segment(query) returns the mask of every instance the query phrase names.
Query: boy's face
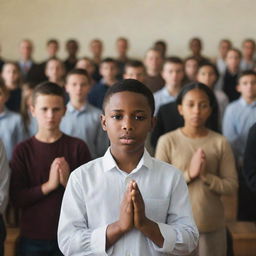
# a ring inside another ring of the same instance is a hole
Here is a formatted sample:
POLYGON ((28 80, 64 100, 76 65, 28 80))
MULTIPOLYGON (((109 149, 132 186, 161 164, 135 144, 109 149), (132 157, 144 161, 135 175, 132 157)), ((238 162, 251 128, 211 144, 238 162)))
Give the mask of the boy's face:
POLYGON ((244 42, 242 49, 243 53, 243 56, 248 57, 252 57, 254 53, 255 49, 255 47, 253 43, 249 41, 245 41, 247 42, 244 42))
POLYGON ((88 60, 80 59, 82 60, 79 60, 76 64, 76 68, 82 69, 86 70, 91 76, 95 71, 95 68, 93 64, 88 60))
POLYGON ((50 81, 55 81, 55 82, 59 80, 63 77, 64 73, 63 67, 62 66, 60 62, 56 60, 51 60, 47 63, 46 68, 46 72, 45 72, 47 77, 48 77, 50 81))
POLYGON ((190 48, 193 54, 196 55, 200 54, 202 48, 201 43, 199 40, 195 39, 191 41, 190 44, 190 48))
POLYGON ((111 80, 115 79, 115 78, 117 74, 117 65, 116 67, 115 63, 111 62, 103 62, 100 66, 100 73, 103 77, 103 79, 107 80, 111 80))
POLYGON ((78 50, 78 44, 75 42, 69 42, 68 44, 67 42, 66 49, 69 55, 74 56, 77 54, 78 50))
POLYGON ((141 82, 142 83, 144 83, 145 75, 145 71, 143 67, 126 67, 124 77, 124 79, 135 79, 141 82))
POLYGON ((128 49, 128 42, 125 40, 121 39, 117 41, 116 45, 117 47, 117 51, 119 55, 126 55, 126 53, 128 49))
POLYGON ((228 51, 226 58, 226 64, 228 68, 229 69, 234 70, 232 69, 237 69, 239 67, 240 63, 241 60, 239 54, 235 51, 232 50, 228 51))
POLYGON ((57 44, 53 42, 51 44, 50 42, 47 46, 47 52, 49 57, 52 58, 50 57, 55 57, 57 54, 59 48, 58 44, 57 44))
POLYGON ((238 92, 240 92, 243 98, 247 101, 255 100, 256 98, 256 76, 254 75, 245 75, 239 79, 239 83, 237 87, 238 92))
POLYGON ((167 63, 169 62, 165 63, 164 68, 163 66, 162 76, 165 81, 167 85, 174 86, 180 86, 182 81, 184 77, 184 69, 182 64, 174 63, 167 63))
POLYGON ((109 99, 105 106, 104 110, 105 114, 101 116, 103 129, 108 133, 109 141, 110 139, 112 153, 117 152, 134 152, 143 150, 145 141, 148 133, 153 127, 154 121, 149 104, 145 96, 141 94, 133 92, 125 91, 124 92, 114 93, 109 99))
POLYGON ((31 59, 32 54, 33 50, 33 46, 32 43, 26 40, 25 40, 21 42, 20 47, 20 52, 22 59, 27 60, 31 59))
POLYGON ((7 64, 5 65, 4 65, 2 73, 2 77, 7 85, 10 84, 17 82, 19 78, 19 72, 15 66, 11 64, 7 64))
POLYGON ((71 101, 73 100, 81 102, 81 101, 85 101, 86 97, 87 96, 89 92, 91 87, 88 80, 86 76, 77 74, 73 74, 68 76, 66 86, 66 90, 70 97, 71 101))
POLYGON ((65 113, 66 108, 65 110, 64 100, 61 96, 53 95, 47 95, 39 94, 36 98, 34 103, 31 107, 31 110, 32 114, 36 119, 38 124, 39 130, 54 131, 59 130, 59 125, 61 121, 61 120, 65 113))
POLYGON ((149 69, 160 70, 162 66, 163 60, 162 56, 161 56, 160 52, 152 50, 151 50, 147 52, 145 59, 145 65, 147 69, 149 69))
POLYGON ((208 87, 213 88, 214 83, 216 82, 217 76, 214 70, 209 66, 204 66, 200 68, 198 72, 197 77, 198 82, 202 83, 208 86, 208 87))
POLYGON ((92 41, 90 45, 91 51, 94 56, 101 56, 103 48, 103 46, 101 42, 99 41, 92 41))
POLYGON ((222 41, 221 43, 220 41, 219 50, 220 54, 224 59, 226 56, 228 51, 231 47, 231 45, 226 41, 222 41))
POLYGON ((192 60, 187 60, 185 64, 185 71, 187 75, 191 80, 192 77, 192 80, 195 76, 198 70, 198 62, 196 60, 190 59, 192 60))

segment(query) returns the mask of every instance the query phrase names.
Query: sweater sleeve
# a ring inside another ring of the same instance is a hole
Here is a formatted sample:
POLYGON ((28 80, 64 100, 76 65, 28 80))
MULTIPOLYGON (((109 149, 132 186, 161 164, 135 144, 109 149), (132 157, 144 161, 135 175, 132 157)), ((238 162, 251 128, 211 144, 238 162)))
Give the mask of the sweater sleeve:
POLYGON ((233 153, 229 144, 224 137, 221 144, 220 156, 219 165, 219 171, 218 176, 208 173, 204 182, 209 188, 212 191, 222 195, 230 195, 234 193, 237 189, 238 188, 237 173, 233 153))

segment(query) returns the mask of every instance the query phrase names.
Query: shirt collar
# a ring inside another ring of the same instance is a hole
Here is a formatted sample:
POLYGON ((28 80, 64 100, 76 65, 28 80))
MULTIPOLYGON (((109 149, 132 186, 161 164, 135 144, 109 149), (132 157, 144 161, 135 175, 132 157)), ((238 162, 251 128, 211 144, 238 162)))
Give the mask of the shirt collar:
POLYGON ((246 106, 255 107, 256 105, 256 101, 255 101, 250 104, 249 104, 245 101, 243 97, 239 97, 241 98, 239 100, 242 105, 242 106, 246 106))
MULTIPOLYGON (((110 146, 103 157, 103 166, 104 172, 111 171, 109 170, 115 169, 120 170, 115 161, 110 151, 110 146)), ((137 166, 131 173, 137 172, 142 166, 146 167, 146 169, 151 169, 153 164, 152 162, 152 158, 149 154, 145 148, 144 151, 144 152, 137 166)))
POLYGON ((88 108, 88 104, 84 104, 84 106, 80 109, 79 110, 74 107, 71 103, 70 100, 67 104, 67 110, 72 113, 77 112, 83 112, 87 110, 88 108))

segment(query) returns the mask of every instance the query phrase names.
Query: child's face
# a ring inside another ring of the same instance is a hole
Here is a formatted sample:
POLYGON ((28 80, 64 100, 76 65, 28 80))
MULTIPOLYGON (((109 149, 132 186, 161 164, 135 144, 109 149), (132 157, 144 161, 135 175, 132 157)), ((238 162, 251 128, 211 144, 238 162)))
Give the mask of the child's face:
POLYGON ((105 62, 100 65, 100 72, 103 77, 103 79, 107 80, 111 80, 115 79, 115 78, 117 74, 117 65, 116 67, 115 63, 111 62, 105 62))
POLYGON ((185 125, 190 127, 193 128, 200 128, 205 126, 205 124, 211 113, 211 109, 209 99, 207 95, 206 95, 204 91, 197 89, 193 89, 189 91, 188 91, 183 98, 182 103, 181 105, 178 105, 178 109, 180 113, 183 117, 184 119, 185 125))
POLYGON ((53 42, 47 45, 47 52, 49 57, 55 57, 57 54, 59 48, 57 44, 53 42))
POLYGON ((247 75, 245 76, 244 76, 239 79, 239 83, 237 88, 238 92, 240 92, 243 98, 247 101, 255 100, 256 98, 256 76, 254 75, 247 75))
POLYGON ((90 47, 91 51, 94 56, 101 56, 103 48, 103 46, 101 42, 97 41, 92 41, 90 45, 90 47))
POLYGON ((200 54, 201 50, 201 44, 199 40, 195 39, 191 41, 190 44, 190 48, 193 54, 196 55, 200 54))
POLYGON ((4 80, 7 86, 11 84, 13 84, 17 82, 19 78, 20 75, 18 70, 15 65, 9 64, 5 64, 7 65, 4 65, 2 73, 2 77, 4 80))
POLYGON ((144 148, 144 143, 146 139, 148 132, 150 132, 153 127, 154 121, 149 104, 145 96, 141 94, 133 92, 125 91, 124 92, 114 93, 109 99, 104 109, 105 113, 102 117, 102 126, 105 131, 107 131, 109 139, 111 143, 111 150, 117 152, 133 152, 141 150, 144 148))
POLYGON ((252 57, 254 53, 255 49, 255 47, 253 43, 249 41, 245 42, 244 42, 242 49, 243 53, 243 56, 248 57, 252 57))
POLYGON ((119 40, 118 40, 116 44, 117 48, 117 51, 119 55, 126 55, 126 53, 128 49, 128 44, 126 40, 121 39, 119 40))
POLYGON ((82 59, 78 61, 76 65, 76 68, 82 69, 86 70, 91 76, 95 71, 95 68, 93 64, 88 60, 87 60, 82 59))
POLYGON ((144 83, 145 75, 145 71, 143 67, 126 67, 124 77, 124 79, 135 79, 141 82, 142 83, 144 83))
POLYGON ((182 64, 172 63, 167 63, 169 62, 165 63, 163 68, 162 75, 162 76, 165 81, 167 85, 174 86, 180 86, 182 81, 184 77, 184 69, 182 64))
POLYGON ((197 72, 198 70, 198 62, 194 60, 191 59, 191 60, 186 61, 185 66, 185 72, 189 79, 194 80, 197 72))
POLYGON ((64 71, 62 66, 60 62, 56 60, 51 60, 47 63, 46 68, 46 75, 49 79, 49 80, 53 82, 57 82, 57 81, 61 80, 64 74, 64 71))
POLYGON ((211 88, 213 88, 214 84, 216 81, 217 77, 215 72, 212 67, 208 66, 204 66, 200 68, 198 72, 197 77, 198 82, 202 83, 206 85, 211 88))
POLYGON ((74 74, 72 75, 71 75, 67 78, 66 89, 66 90, 70 97, 71 101, 73 100, 81 102, 86 100, 86 96, 87 96, 89 92, 91 87, 88 80, 84 75, 74 74))
POLYGON ((219 46, 219 50, 220 54, 223 58, 226 58, 227 53, 231 47, 231 46, 228 42, 224 41, 222 41, 219 46))
POLYGON ((163 62, 163 60, 161 56, 160 52, 152 50, 151 50, 147 52, 145 59, 145 65, 147 69, 160 70, 161 70, 163 62))
POLYGON ((226 64, 228 68, 229 69, 231 70, 238 69, 240 64, 240 59, 241 61, 239 54, 235 51, 229 50, 231 51, 228 51, 226 58, 226 64))
POLYGON ((61 96, 53 95, 44 95, 40 94, 36 97, 34 105, 31 106, 31 110, 32 114, 36 119, 38 124, 39 130, 41 130, 54 131, 59 130, 59 125, 63 116, 64 116, 65 112, 65 107, 63 98, 61 96))
POLYGON ((31 59, 32 54, 33 50, 33 45, 31 44, 32 43, 26 40, 25 40, 21 42, 20 47, 20 52, 22 59, 27 60, 31 59))

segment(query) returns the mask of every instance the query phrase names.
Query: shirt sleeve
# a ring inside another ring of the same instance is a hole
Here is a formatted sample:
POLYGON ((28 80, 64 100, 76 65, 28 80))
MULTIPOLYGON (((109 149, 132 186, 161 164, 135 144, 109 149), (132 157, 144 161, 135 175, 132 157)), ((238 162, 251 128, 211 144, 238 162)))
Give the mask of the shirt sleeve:
POLYGON ((8 199, 9 185, 10 171, 8 162, 6 154, 2 141, 0 139, 0 213, 3 213, 6 207, 8 199))
POLYGON ((180 172, 176 177, 176 179, 172 187, 171 194, 171 200, 169 206, 167 219, 167 223, 158 223, 159 228, 161 233, 164 238, 164 243, 161 249, 152 242, 153 247, 157 251, 174 255, 186 255, 192 252, 197 247, 199 236, 199 234, 193 218, 188 192, 187 186, 180 172))
POLYGON ((91 229, 88 227, 88 223, 85 199, 83 198, 83 194, 80 182, 74 172, 70 177, 65 191, 62 203, 61 212, 59 221, 58 232, 58 242, 60 249, 64 255, 68 256, 71 255, 75 255, 79 256, 86 255, 95 255, 99 256, 110 255, 105 251, 106 245, 106 232, 107 226, 103 226, 96 229, 91 229))

